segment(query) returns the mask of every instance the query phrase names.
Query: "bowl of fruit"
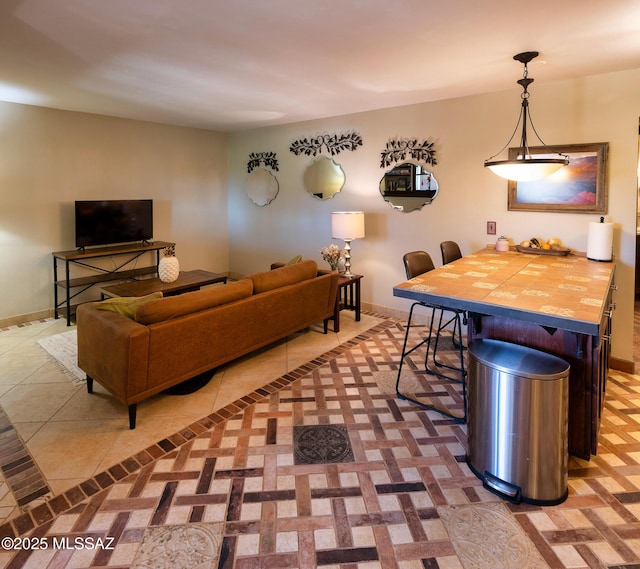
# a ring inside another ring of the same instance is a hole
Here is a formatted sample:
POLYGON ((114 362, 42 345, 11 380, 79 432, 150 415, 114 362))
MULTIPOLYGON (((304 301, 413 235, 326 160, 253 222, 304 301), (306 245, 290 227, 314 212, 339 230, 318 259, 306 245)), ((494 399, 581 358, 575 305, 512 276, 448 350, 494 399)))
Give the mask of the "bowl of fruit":
POLYGON ((516 250, 522 253, 545 255, 567 256, 571 251, 569 248, 564 247, 559 238, 551 238, 547 240, 541 238, 533 237, 530 239, 522 241, 517 245, 515 246, 516 250))

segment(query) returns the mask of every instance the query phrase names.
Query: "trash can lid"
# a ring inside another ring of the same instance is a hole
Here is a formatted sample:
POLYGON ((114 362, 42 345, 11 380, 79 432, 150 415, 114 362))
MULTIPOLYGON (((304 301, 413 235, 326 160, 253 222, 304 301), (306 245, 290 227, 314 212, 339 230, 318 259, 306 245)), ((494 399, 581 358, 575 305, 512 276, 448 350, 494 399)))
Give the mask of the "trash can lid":
POLYGON ((477 339, 469 342, 468 351, 470 355, 485 365, 500 371, 514 375, 531 379, 540 379, 544 380, 555 379, 568 375, 569 364, 559 357, 525 346, 492 339, 477 339))

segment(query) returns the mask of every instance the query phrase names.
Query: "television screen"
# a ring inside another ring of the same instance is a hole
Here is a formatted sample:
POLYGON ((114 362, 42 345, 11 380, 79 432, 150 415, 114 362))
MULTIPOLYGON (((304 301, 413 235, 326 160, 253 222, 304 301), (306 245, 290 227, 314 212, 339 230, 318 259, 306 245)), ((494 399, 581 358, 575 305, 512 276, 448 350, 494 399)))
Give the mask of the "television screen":
POLYGON ((138 200, 75 201, 75 227, 76 247, 80 248, 90 246, 114 244, 150 240, 153 236, 153 203, 151 199, 138 200))

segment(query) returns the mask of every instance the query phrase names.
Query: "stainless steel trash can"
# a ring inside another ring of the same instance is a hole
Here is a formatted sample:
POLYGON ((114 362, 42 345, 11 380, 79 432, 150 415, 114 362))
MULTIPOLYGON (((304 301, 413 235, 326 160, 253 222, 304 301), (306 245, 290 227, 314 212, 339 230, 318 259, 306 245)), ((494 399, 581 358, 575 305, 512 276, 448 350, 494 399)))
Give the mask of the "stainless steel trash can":
POLYGON ((471 340, 468 346, 468 447, 467 462, 474 474, 482 480, 485 488, 514 503, 525 502, 544 505, 558 504, 566 499, 568 492, 568 388, 569 364, 560 358, 528 347, 490 339, 471 340))

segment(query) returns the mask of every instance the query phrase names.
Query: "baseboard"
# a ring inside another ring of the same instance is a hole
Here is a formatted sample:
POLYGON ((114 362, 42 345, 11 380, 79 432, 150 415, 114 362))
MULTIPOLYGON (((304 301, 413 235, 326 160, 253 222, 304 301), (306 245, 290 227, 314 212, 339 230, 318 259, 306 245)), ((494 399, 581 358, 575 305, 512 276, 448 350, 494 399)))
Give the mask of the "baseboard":
POLYGON ((624 373, 633 374, 635 373, 635 366, 634 362, 620 359, 612 357, 610 357, 609 362, 609 366, 610 368, 624 373))
POLYGON ((14 316, 6 318, 0 319, 0 328, 18 325, 44 319, 53 317, 53 309, 46 309, 44 310, 31 313, 14 316))

